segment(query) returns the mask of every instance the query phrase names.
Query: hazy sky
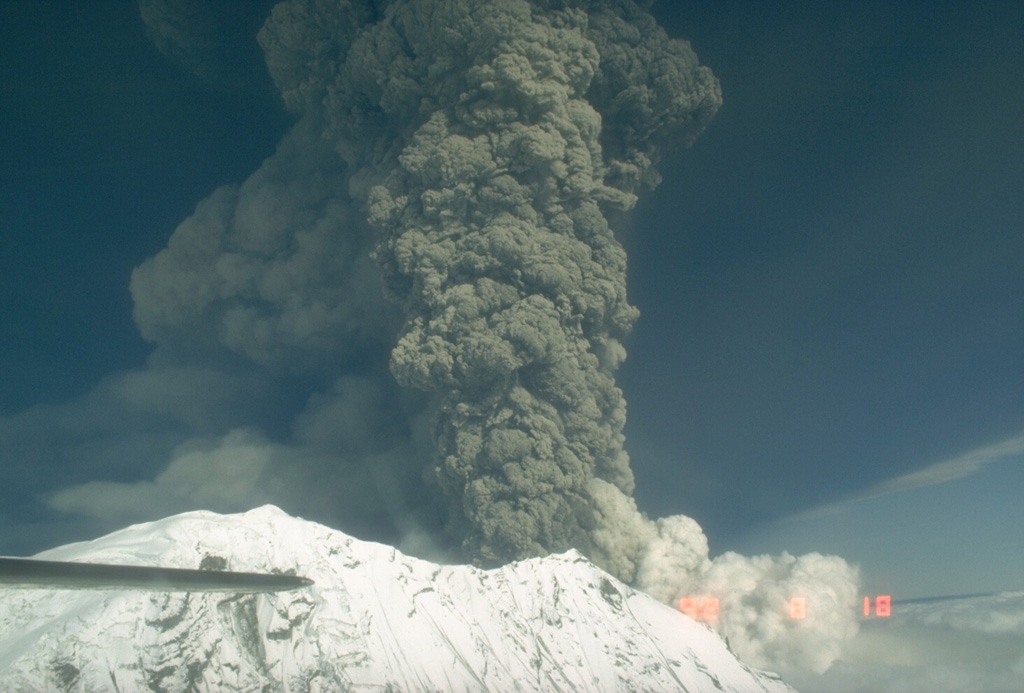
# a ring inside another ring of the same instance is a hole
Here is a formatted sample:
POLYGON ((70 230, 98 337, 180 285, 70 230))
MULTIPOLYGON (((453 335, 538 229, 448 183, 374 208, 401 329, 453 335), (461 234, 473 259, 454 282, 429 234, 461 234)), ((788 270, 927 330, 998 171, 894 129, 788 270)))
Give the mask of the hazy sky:
MULTIPOLYGON (((682 512, 698 519, 717 551, 833 551, 863 563, 870 583, 922 593, 1021 589, 1024 392, 1024 14, 1020 3, 707 3, 661 0, 651 11, 672 36, 686 38, 721 82, 724 105, 692 149, 675 152, 662 163, 663 185, 639 204, 620 234, 629 254, 629 298, 642 311, 617 380, 628 401, 627 440, 641 509, 653 517, 682 512), (954 580, 928 578, 952 563, 954 580)), ((281 107, 253 37, 273 3, 238 3, 227 32, 201 78, 162 55, 149 40, 135 2, 90 3, 8 0, 0 5, 0 463, 0 553, 21 553, 91 536, 103 525, 57 514, 40 499, 61 488, 94 480, 132 481, 154 477, 190 431, 147 411, 112 407, 108 397, 117 374, 143 368, 152 349, 134 325, 128 285, 132 269, 165 247, 172 231, 218 185, 243 182, 273 150, 293 119, 281 107)), ((317 385, 298 378, 278 386, 274 405, 224 416, 224 429, 241 421, 275 436, 274 423, 293 417, 317 385)))

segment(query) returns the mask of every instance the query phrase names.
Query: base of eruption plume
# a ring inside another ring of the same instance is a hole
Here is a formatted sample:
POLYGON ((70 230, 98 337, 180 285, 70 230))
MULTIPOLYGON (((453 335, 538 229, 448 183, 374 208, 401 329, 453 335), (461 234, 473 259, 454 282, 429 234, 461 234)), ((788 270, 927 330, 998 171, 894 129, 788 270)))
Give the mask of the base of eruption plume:
POLYGON ((390 547, 361 541, 266 506, 237 516, 194 512, 128 528, 97 540, 46 551, 45 558, 110 563, 154 562, 184 568, 219 560, 235 571, 292 571, 312 578, 316 584, 286 592, 250 595, 87 591, 0 588, 0 690, 60 690, 77 687, 89 690, 349 690, 366 688, 411 691, 442 690, 617 690, 626 687, 647 690, 758 690, 779 693, 792 691, 776 677, 753 669, 738 661, 719 636, 668 607, 620 583, 576 552, 519 562, 489 572, 466 566, 441 566, 405 556, 390 547))

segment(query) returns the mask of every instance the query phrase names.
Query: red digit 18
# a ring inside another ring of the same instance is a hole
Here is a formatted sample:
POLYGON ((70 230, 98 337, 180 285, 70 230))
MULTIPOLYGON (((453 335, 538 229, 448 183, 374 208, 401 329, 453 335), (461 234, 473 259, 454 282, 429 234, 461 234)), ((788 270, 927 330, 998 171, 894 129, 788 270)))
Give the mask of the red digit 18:
MULTIPOLYGON (((891 595, 877 595, 875 598, 875 617, 891 617, 891 595)), ((868 618, 871 614, 871 601, 869 596, 865 596, 863 603, 863 615, 868 618)))

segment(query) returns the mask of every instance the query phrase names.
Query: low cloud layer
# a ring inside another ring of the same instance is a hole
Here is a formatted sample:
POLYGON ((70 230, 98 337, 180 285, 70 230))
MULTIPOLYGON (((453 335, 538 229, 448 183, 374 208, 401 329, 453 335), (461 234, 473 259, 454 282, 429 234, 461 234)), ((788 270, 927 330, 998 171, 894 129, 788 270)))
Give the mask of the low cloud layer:
POLYGON ((892 691, 900 693, 928 693, 939 690, 953 693, 983 691, 1011 693, 1019 690, 1024 671, 1024 651, 1020 646, 1024 633, 1024 592, 1013 592, 985 596, 893 604, 892 617, 875 619, 864 624, 856 638, 847 646, 842 658, 821 675, 812 675, 804 671, 785 671, 786 681, 805 693, 835 693, 863 691, 892 691))
MULTIPOLYGON (((78 445, 63 445, 67 450, 97 448, 97 457, 123 460, 119 469, 96 470, 92 480, 41 493, 49 508, 98 520, 110 528, 198 508, 227 512, 241 511, 271 501, 295 514, 332 523, 365 537, 398 543, 406 533, 437 534, 435 501, 424 491, 429 455, 428 419, 416 397, 405 398, 388 387, 384 379, 345 375, 326 391, 313 395, 291 421, 285 442, 276 442, 252 426, 231 428, 220 434, 195 435, 194 427, 175 428, 164 412, 133 447, 130 433, 117 425, 107 434, 86 425, 72 437, 78 445), (149 476, 138 468, 152 467, 149 476)), ((71 405, 71 412, 90 409, 95 401, 71 405)), ((130 382, 147 374, 127 374, 120 382, 130 382)), ((430 551, 441 550, 432 543, 422 543, 430 551)), ((211 378, 205 385, 213 387, 218 382, 211 378)))

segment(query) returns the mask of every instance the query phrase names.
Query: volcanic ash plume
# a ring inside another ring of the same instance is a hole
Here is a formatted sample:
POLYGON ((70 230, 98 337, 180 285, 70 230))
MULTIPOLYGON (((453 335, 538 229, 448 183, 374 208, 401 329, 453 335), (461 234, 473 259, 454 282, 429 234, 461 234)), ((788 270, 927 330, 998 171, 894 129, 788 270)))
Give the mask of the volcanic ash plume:
POLYGON ((626 257, 607 219, 632 207, 638 195, 658 185, 659 148, 697 138, 722 101, 717 82, 684 42, 670 39, 632 0, 287 0, 276 7, 259 36, 271 74, 298 122, 249 181, 216 190, 174 233, 167 248, 134 272, 135 319, 144 336, 159 344, 152 363, 165 380, 193 365, 234 377, 259 372, 258 384, 319 383, 300 413, 281 416, 277 435, 248 420, 209 430, 176 448, 168 468, 151 483, 76 487, 54 497, 55 506, 74 509, 163 502, 239 504, 255 496, 349 526, 377 531, 413 550, 454 552, 481 565, 575 548, 624 581, 669 603, 688 595, 714 595, 722 604, 716 627, 751 664, 824 669, 856 628, 857 571, 839 558, 709 556, 707 539, 695 521, 680 515, 651 521, 635 507, 632 472, 622 443, 626 406, 613 374, 625 355, 621 342, 638 316, 626 297, 626 257), (783 609, 793 595, 806 599, 807 618, 794 622, 783 609), (247 474, 257 478, 238 488, 233 481, 247 474))
POLYGON ((625 255, 610 228, 605 214, 631 207, 637 193, 658 183, 654 167, 662 141, 692 141, 721 104, 717 81, 683 42, 668 39, 648 14, 629 2, 560 2, 416 0, 388 3, 293 0, 278 5, 259 36, 272 74, 289 107, 316 119, 352 169, 350 190, 365 202, 378 237, 374 248, 388 295, 404 309, 404 324, 391 356, 391 370, 400 384, 432 393, 436 403, 436 474, 451 505, 448 530, 477 561, 491 563, 577 547, 620 577, 632 581, 648 528, 632 502, 633 478, 623 446, 624 400, 612 377, 625 352, 621 343, 638 314, 626 300, 625 255))
POLYGON ((295 376, 335 385, 313 394, 283 440, 245 429, 189 442, 152 485, 78 488, 56 499, 69 508, 133 492, 140 505, 171 495, 200 499, 197 489, 235 499, 234 470, 257 459, 258 488, 298 510, 324 516, 323 504, 336 505, 343 520, 394 525, 410 546, 451 549, 482 565, 577 548, 610 573, 669 603, 685 595, 713 594, 722 601, 717 628, 750 663, 823 669, 855 629, 856 571, 839 558, 709 556, 707 539, 695 521, 680 515, 651 521, 637 509, 623 435, 625 404, 613 374, 625 355, 621 342, 638 316, 626 297, 626 257, 608 222, 658 183, 659 147, 692 142, 722 103, 717 82, 683 41, 672 40, 631 0, 395 0, 286 0, 276 7, 259 36, 271 74, 298 122, 274 153, 244 185, 220 188, 174 233, 167 248, 135 271, 132 285, 137 325, 167 363, 255 364, 269 378, 295 376), (796 594, 807 599, 808 617, 796 624, 779 611, 796 594), (390 347, 390 379, 382 357, 390 347))

